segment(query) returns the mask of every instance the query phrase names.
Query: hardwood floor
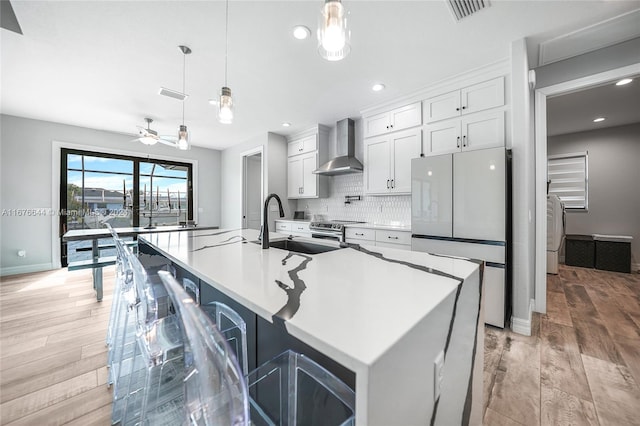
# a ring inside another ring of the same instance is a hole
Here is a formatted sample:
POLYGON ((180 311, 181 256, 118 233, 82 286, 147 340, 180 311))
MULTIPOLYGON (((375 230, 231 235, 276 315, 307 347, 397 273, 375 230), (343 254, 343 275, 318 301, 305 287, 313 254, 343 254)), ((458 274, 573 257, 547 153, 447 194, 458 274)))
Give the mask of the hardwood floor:
POLYGON ((485 369, 484 373, 485 425, 640 425, 640 275, 616 273, 561 265, 559 275, 547 275, 547 315, 534 314, 532 336, 528 337, 491 327, 485 328, 485 369))
MULTIPOLYGON (((485 402, 484 425, 640 425, 640 275, 615 273, 561 266, 559 276, 548 275, 547 315, 533 314, 533 336, 528 337, 491 327, 485 328, 484 398, 485 402)), ((0 286, 0 425, 110 425, 111 394, 106 385, 106 350, 104 342, 110 307, 110 292, 115 270, 105 267, 105 299, 98 303, 91 287, 91 271, 68 272, 64 269, 2 278, 0 286)))
POLYGON ((109 316, 112 284, 115 278, 114 267, 104 269, 105 296, 102 302, 97 303, 90 270, 69 272, 65 269, 1 278, 0 290, 0 425, 57 425, 66 424, 89 425, 110 425, 111 393, 106 384, 106 349, 104 340, 109 316))

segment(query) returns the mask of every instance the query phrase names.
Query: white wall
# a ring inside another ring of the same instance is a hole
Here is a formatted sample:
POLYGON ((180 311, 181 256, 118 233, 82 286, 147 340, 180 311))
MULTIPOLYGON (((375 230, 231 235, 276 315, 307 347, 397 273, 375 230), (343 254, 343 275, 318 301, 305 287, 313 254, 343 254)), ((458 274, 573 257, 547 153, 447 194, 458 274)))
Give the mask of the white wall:
POLYGON ((526 39, 514 41, 511 46, 512 77, 512 126, 511 145, 513 158, 512 163, 512 233, 512 249, 513 253, 512 266, 512 286, 513 292, 512 329, 523 334, 530 334, 530 301, 534 298, 535 244, 535 222, 534 149, 532 110, 532 100, 528 80, 529 68, 526 39))
MULTIPOLYGON (((131 142, 132 136, 56 123, 5 115, 0 115, 1 188, 0 209, 11 209, 54 208, 58 194, 52 194, 52 182, 59 173, 59 164, 53 165, 53 143, 60 143, 86 146, 98 152, 104 150, 143 157, 156 155, 162 158, 169 158, 179 161, 197 161, 197 176, 194 176, 194 205, 201 209, 193 214, 198 223, 204 226, 218 226, 220 222, 220 151, 194 147, 188 151, 181 151, 165 146, 147 147, 141 144, 131 142)), ((59 245, 57 221, 48 216, 5 216, 0 217, 1 242, 0 253, 1 274, 5 275, 51 269, 59 266, 60 259, 53 255, 52 238, 59 245), (28 255, 23 258, 17 256, 17 249, 25 249, 28 255)))
MULTIPOLYGON (((588 162, 589 184, 588 188, 589 206, 588 211, 567 211, 566 220, 567 234, 595 234, 632 235, 632 263, 640 263, 640 191, 638 187, 640 180, 640 123, 628 125, 613 127, 586 132, 575 133, 549 137, 547 150, 549 155, 589 151, 588 162)), ((562 117, 549 117, 550 121, 562 117)))

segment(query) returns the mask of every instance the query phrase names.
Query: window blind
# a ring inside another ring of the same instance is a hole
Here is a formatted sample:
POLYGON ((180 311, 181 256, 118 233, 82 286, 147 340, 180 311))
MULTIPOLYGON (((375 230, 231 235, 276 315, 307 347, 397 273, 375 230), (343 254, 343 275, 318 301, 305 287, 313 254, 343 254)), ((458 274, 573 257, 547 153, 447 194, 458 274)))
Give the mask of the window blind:
POLYGON ((564 204, 566 209, 577 209, 588 210, 588 152, 583 153, 578 153, 554 155, 548 157, 548 168, 547 173, 549 184, 548 193, 557 195, 564 204))

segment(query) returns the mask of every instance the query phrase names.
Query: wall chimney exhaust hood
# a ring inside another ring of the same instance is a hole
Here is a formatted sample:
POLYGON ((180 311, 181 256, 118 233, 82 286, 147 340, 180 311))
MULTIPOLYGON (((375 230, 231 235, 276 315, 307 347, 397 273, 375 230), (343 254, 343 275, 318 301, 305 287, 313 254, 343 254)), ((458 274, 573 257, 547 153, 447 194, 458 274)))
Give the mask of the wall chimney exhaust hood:
POLYGON ((337 157, 330 160, 312 172, 315 174, 332 176, 355 173, 361 173, 363 170, 363 165, 355 156, 355 142, 354 121, 350 119, 344 119, 337 122, 336 129, 336 138, 337 142, 336 151, 337 157))

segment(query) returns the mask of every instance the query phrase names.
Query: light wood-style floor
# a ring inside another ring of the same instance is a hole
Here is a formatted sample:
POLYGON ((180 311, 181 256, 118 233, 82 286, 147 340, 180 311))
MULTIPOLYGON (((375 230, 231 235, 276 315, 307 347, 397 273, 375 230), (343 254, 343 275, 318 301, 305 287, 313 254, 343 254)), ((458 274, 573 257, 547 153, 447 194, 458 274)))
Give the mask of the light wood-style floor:
MULTIPOLYGON (((491 327, 486 327, 484 385, 485 425, 640 425, 640 274, 620 274, 580 268, 562 267, 559 276, 548 275, 548 315, 534 315, 534 335, 527 337, 491 327)), ((113 268, 105 268, 105 297, 103 302, 96 302, 89 271, 68 272, 64 269, 2 278, 0 286, 0 425, 110 425, 111 394, 106 385, 106 350, 104 342, 110 306, 110 292, 115 273, 113 268)))
POLYGON ((528 337, 490 327, 485 331, 485 366, 484 371, 485 425, 608 425, 617 426, 640 425, 640 275, 608 272, 584 268, 561 266, 559 275, 547 275, 547 315, 534 314, 532 336, 528 337))
POLYGON ((104 268, 104 300, 98 303, 92 285, 92 275, 90 270, 69 272, 65 269, 2 278, 0 285, 0 425, 110 425, 111 393, 106 384, 106 355, 105 338, 110 308, 112 286, 115 279, 114 267, 104 268))

